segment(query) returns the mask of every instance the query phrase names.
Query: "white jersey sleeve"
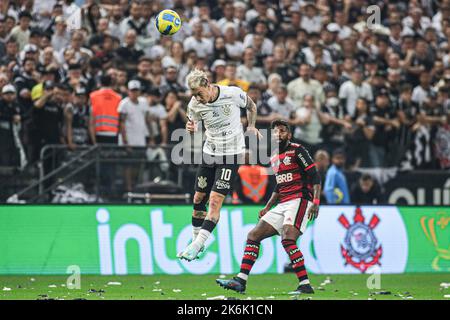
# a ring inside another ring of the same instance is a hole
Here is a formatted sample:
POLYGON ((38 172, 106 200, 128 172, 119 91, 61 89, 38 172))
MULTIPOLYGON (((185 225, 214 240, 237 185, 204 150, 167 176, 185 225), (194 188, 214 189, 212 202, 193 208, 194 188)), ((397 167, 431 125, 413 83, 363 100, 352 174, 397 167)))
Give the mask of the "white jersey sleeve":
POLYGON ((234 91, 233 93, 233 97, 235 105, 241 108, 246 108, 247 102, 248 97, 246 92, 244 92, 241 88, 237 87, 229 87, 234 91))
POLYGON ((201 117, 198 112, 198 103, 194 96, 192 97, 188 105, 187 110, 187 118, 191 121, 192 121, 196 122, 201 120, 201 117))

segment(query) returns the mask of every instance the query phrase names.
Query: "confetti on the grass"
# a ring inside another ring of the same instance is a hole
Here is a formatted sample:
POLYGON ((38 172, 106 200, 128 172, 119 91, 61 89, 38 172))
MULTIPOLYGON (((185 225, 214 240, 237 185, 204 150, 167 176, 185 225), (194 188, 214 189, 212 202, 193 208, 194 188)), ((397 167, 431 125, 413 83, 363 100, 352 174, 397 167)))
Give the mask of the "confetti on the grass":
POLYGON ((206 293, 202 293, 201 296, 206 296, 207 294, 206 293))
POLYGON ((155 284, 155 285, 159 285, 160 283, 160 281, 156 281, 155 284))
POLYGON ((182 291, 183 290, 177 289, 173 289, 173 292, 178 293, 182 291))
POLYGON ((35 278, 30 278, 30 281, 33 282, 35 281, 35 278))
POLYGON ((121 282, 110 282, 106 283, 109 285, 121 285, 121 282))
POLYGON ((53 284, 48 286, 50 288, 56 288, 57 286, 53 284))
POLYGON ((226 277, 226 275, 223 275, 223 274, 218 277, 221 279, 227 278, 226 277))
POLYGON ((448 295, 444 295, 444 298, 450 298, 450 294, 446 294, 448 295))
POLYGON ((158 292, 162 291, 162 289, 153 289, 153 292, 158 292))
POLYGON ((220 296, 210 297, 206 299, 208 300, 224 300, 225 298, 225 296, 221 295, 220 296))
POLYGON ((450 283, 441 283, 440 286, 441 287, 445 289, 450 288, 450 283))
POLYGON ((3 287, 3 291, 11 291, 11 288, 5 287, 3 287))

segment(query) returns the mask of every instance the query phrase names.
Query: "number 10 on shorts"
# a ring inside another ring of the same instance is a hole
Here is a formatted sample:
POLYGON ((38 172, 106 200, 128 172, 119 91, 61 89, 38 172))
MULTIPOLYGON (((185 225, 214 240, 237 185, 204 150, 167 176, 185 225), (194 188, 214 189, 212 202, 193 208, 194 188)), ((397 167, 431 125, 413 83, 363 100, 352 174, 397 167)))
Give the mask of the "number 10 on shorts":
POLYGON ((232 170, 230 169, 228 169, 222 168, 221 176, 221 180, 230 181, 231 177, 232 170))

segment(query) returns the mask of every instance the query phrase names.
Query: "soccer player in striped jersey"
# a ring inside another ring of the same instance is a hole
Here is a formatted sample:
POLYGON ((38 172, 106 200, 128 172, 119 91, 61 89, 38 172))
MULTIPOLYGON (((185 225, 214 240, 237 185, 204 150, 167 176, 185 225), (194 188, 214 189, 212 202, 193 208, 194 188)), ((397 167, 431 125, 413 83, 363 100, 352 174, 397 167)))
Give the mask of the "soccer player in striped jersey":
POLYGON ((302 253, 297 246, 297 240, 304 232, 308 222, 317 219, 320 201, 321 181, 320 176, 315 164, 307 150, 303 146, 290 142, 292 136, 287 122, 282 120, 274 120, 271 125, 273 138, 279 145, 278 151, 271 159, 271 165, 276 177, 277 186, 267 204, 259 213, 260 220, 254 229, 249 231, 239 274, 234 278, 227 280, 217 279, 216 282, 221 286, 241 293, 245 292, 248 276, 258 256, 261 241, 276 234, 281 235, 283 246, 290 259, 299 282, 297 289, 289 294, 309 294, 314 293, 308 278, 302 253))

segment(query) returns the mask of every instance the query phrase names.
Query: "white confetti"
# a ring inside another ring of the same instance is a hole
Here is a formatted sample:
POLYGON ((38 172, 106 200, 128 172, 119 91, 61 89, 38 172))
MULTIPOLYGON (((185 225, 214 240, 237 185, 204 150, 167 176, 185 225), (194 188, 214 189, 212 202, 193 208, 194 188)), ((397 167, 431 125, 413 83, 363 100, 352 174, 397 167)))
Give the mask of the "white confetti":
POLYGON ((33 282, 35 281, 35 278, 30 278, 30 281, 33 282))
POLYGON ((208 300, 224 300, 225 298, 225 296, 221 295, 220 296, 210 297, 206 299, 208 300))
POLYGON ((275 297, 273 296, 268 296, 267 299, 275 299, 275 297))
POLYGON ((52 284, 52 285, 47 286, 50 288, 55 288, 58 286, 52 284))
POLYGON ((107 285, 121 285, 121 282, 108 282, 107 285))
POLYGON ((206 293, 202 293, 201 296, 206 296, 207 294, 206 293))
POLYGON ((155 292, 159 292, 163 290, 161 289, 154 289, 151 291, 155 292))
POLYGON ((448 288, 450 288, 450 283, 441 283, 440 286, 441 287, 445 289, 448 288))
POLYGON ((3 287, 3 291, 11 291, 12 289, 7 287, 3 287))
POLYGON ((173 292, 178 293, 182 291, 183 290, 177 289, 173 289, 173 292))
POLYGON ((226 277, 226 275, 223 275, 223 274, 218 277, 221 279, 227 278, 226 277))
POLYGON ((450 298, 450 294, 446 294, 448 295, 444 295, 444 298, 450 298))
POLYGON ((160 284, 160 281, 157 281, 153 284, 158 285, 160 284))

